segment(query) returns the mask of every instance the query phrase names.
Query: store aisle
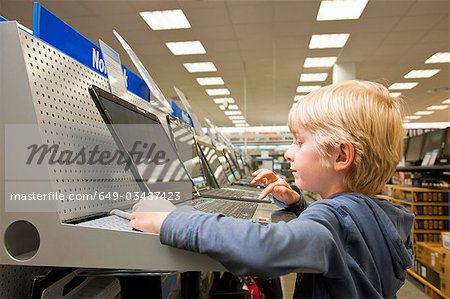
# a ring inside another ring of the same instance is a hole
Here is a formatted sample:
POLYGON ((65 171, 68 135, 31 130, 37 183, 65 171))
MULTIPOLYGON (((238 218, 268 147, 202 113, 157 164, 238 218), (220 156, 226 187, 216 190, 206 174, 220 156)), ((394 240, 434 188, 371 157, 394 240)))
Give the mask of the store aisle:
MULTIPOLYGON (((418 299, 424 299, 429 297, 423 292, 423 286, 418 283, 415 279, 408 277, 405 283, 405 285, 401 288, 397 294, 397 299, 409 299, 413 298, 418 299)), ((296 274, 290 274, 282 277, 281 280, 283 291, 283 295, 284 293, 283 299, 289 299, 293 297, 293 293, 295 284, 296 274)))

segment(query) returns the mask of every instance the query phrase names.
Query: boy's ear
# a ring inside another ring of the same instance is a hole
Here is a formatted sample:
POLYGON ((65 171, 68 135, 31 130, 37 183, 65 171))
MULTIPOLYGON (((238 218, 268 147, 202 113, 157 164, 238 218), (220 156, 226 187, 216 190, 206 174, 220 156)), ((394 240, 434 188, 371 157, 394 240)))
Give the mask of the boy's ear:
POLYGON ((334 167, 336 171, 346 170, 351 168, 354 159, 355 151, 353 144, 348 141, 342 141, 338 149, 337 150, 337 154, 336 159, 334 163, 334 167))

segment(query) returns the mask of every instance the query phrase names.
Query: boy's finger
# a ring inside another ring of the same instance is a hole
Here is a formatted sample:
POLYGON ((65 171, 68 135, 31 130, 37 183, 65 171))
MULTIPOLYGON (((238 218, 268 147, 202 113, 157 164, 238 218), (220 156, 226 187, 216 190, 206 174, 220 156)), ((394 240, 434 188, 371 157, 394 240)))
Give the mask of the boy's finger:
POLYGON ((259 169, 255 171, 252 173, 252 176, 256 176, 258 174, 263 171, 266 171, 268 169, 259 169))
POLYGON ((263 178, 266 178, 268 180, 272 180, 277 179, 277 177, 274 173, 269 170, 265 170, 264 172, 261 172, 253 178, 252 183, 255 182, 257 182, 263 178))
POLYGON ((278 181, 274 182, 266 186, 261 193, 259 197, 259 199, 263 199, 264 198, 273 191, 273 189, 277 186, 278 182, 276 182, 278 181))

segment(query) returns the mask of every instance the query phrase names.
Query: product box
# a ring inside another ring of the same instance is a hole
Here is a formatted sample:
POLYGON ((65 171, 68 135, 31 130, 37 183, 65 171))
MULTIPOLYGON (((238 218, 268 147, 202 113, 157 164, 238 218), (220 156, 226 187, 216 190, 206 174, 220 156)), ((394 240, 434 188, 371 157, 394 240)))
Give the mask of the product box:
POLYGON ((425 244, 427 243, 423 242, 416 242, 415 254, 415 258, 418 262, 419 261, 423 263, 426 263, 426 258, 425 251, 426 253, 425 244))
POLYGON ((440 289, 443 294, 448 297, 450 297, 450 250, 448 250, 444 248, 442 254, 441 253, 440 271, 440 275, 441 285, 440 289))
POLYGON ((429 244, 427 247, 427 252, 426 250, 427 258, 427 265, 433 270, 439 273, 440 273, 441 269, 441 264, 442 256, 444 252, 444 250, 447 251, 447 250, 443 248, 439 243, 439 245, 433 244, 429 244))
POLYGON ((424 264, 416 260, 415 265, 415 272, 417 273, 424 278, 431 284, 437 288, 441 288, 441 279, 440 274, 424 264))
POLYGON ((446 232, 441 232, 442 246, 447 249, 450 250, 450 232, 448 231, 444 231, 446 232))

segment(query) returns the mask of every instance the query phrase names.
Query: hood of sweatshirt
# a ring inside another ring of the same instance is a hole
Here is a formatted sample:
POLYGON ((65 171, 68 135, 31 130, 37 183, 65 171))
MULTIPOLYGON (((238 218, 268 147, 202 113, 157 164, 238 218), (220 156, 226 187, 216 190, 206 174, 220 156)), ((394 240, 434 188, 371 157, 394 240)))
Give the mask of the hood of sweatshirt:
POLYGON ((357 225, 363 232, 367 239, 368 243, 372 245, 371 251, 383 256, 383 259, 376 260, 377 267, 384 277, 382 288, 385 295, 394 293, 398 290, 399 286, 406 278, 406 269, 413 267, 414 252, 412 242, 410 238, 411 229, 415 215, 402 206, 395 205, 386 200, 377 198, 373 198, 357 193, 347 193, 344 199, 352 201, 348 212, 354 216, 353 218, 357 225), (357 209, 366 211, 367 215, 356 215, 352 213, 352 206, 360 206, 365 205, 364 209, 357 209), (372 224, 367 224, 369 218, 373 219, 369 214, 373 215, 378 226, 377 228, 372 224), (386 279, 386 275, 393 276, 386 279))

